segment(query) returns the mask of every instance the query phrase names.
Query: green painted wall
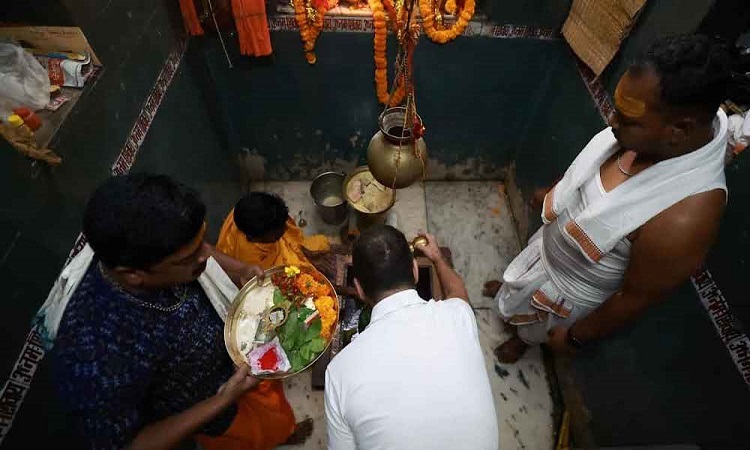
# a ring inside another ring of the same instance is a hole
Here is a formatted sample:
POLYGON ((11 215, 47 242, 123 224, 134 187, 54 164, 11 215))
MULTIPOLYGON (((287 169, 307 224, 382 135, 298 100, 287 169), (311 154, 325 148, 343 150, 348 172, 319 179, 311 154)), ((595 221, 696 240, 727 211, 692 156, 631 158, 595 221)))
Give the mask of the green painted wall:
MULTIPOLYGON (((272 60, 251 61, 234 56, 238 69, 228 71, 214 36, 193 41, 136 162, 135 170, 166 172, 198 187, 208 199, 211 233, 215 236, 220 220, 241 191, 240 178, 251 172, 278 179, 306 179, 327 167, 350 167, 360 163, 379 110, 374 98, 371 35, 325 33, 319 38, 318 66, 306 65, 296 32, 274 32, 272 38, 276 54, 272 60)), ((28 329, 28 321, 45 297, 79 231, 80 215, 91 190, 106 176, 179 30, 173 2, 113 1, 94 7, 81 0, 62 1, 68 20, 82 27, 107 69, 52 145, 66 160, 57 170, 33 169, 27 161, 0 143, 0 177, 5 195, 0 207, 0 278, 7 290, 0 311, 5 320, 0 335, 0 373, 7 374, 28 329)), ((507 165, 515 160, 518 183, 525 195, 557 178, 588 139, 604 125, 579 77, 566 43, 516 39, 462 38, 442 48, 423 40, 417 51, 418 104, 426 122, 434 176, 448 178, 501 178, 507 165)), ((593 426, 601 445, 683 442, 725 443, 748 428, 742 418, 725 412, 748 401, 747 395, 691 289, 687 285, 649 317, 616 338, 580 355, 575 369, 595 421, 593 426)), ((709 262, 729 299, 744 299, 741 283, 746 266, 743 254, 748 249, 747 182, 750 166, 742 159, 727 170, 732 198, 719 242, 709 262)), ((68 426, 55 403, 47 365, 43 364, 4 448, 26 448, 49 441, 61 446, 70 442, 68 426)), ((649 35, 698 23, 704 2, 652 0, 619 59, 604 75, 609 88, 626 65, 626 57, 649 35)), ((489 11, 497 22, 559 28, 569 1, 531 0, 516 2, 496 1, 489 11)))
POLYGON ((488 0, 484 1, 478 0, 481 10, 486 13, 493 22, 501 24, 513 24, 533 26, 556 29, 560 28, 567 16, 572 0, 518 0, 514 1, 500 0, 488 0))
MULTIPOLYGON (((348 170, 362 162, 369 139, 376 131, 377 116, 383 109, 377 104, 373 83, 372 34, 323 33, 317 43, 318 64, 310 67, 304 60, 298 35, 293 32, 274 32, 271 37, 275 53, 272 60, 228 71, 217 41, 210 38, 195 43, 203 49, 209 85, 218 99, 214 115, 224 119, 231 147, 243 156, 246 168, 254 178, 279 179, 311 179, 324 170, 348 170)), ((570 72, 572 66, 564 42, 526 39, 495 39, 477 37, 461 38, 445 46, 436 45, 423 38, 415 54, 417 105, 426 125, 430 162, 428 177, 432 179, 498 179, 504 175, 504 169, 514 158, 521 130, 527 129, 537 101, 549 95, 548 91, 556 89, 554 80, 561 69, 570 72)))
MULTIPOLYGON (((300 168, 287 168, 290 159, 279 155, 295 155, 313 166, 338 157, 353 166, 362 155, 379 111, 372 86, 371 35, 325 33, 320 37, 319 66, 307 67, 296 32, 273 33, 276 55, 273 61, 236 61, 240 69, 227 71, 214 36, 193 42, 137 159, 134 170, 168 173, 199 188, 209 204, 209 224, 212 236, 242 189, 237 158, 243 155, 241 147, 264 149, 269 171, 287 177, 306 175, 300 168)), ((65 159, 63 165, 54 169, 34 166, 3 143, 0 147, 0 177, 5 195, 0 203, 0 278, 6 289, 5 299, 0 302, 0 313, 5 319, 1 332, 0 373, 8 374, 29 328, 29 321, 43 301, 78 235, 82 211, 93 188, 105 179, 181 27, 175 1, 113 1, 94 6, 81 0, 48 1, 49 8, 34 8, 13 16, 14 21, 81 26, 106 69, 63 127, 51 146, 65 159)), ((563 42, 476 39, 462 39, 442 49, 424 40, 417 55, 421 90, 418 99, 445 175, 498 177, 515 154, 517 135, 533 108, 527 97, 537 97, 559 65, 568 65, 563 42), (490 171, 481 171, 478 160, 488 159, 490 171)), ((22 448, 49 442, 79 448, 72 440, 69 426, 56 403, 47 360, 42 365, 4 448, 22 448)))
POLYGON ((641 12, 637 22, 618 54, 602 75, 602 79, 609 91, 613 92, 619 78, 629 65, 631 60, 644 48, 651 42, 661 36, 694 32, 716 0, 650 0, 645 6, 641 12))
MULTIPOLYGON (((119 152, 147 94, 174 42, 171 32, 172 21, 164 8, 136 8, 130 2, 110 2, 106 8, 92 8, 86 1, 69 1, 67 7, 76 24, 80 25, 106 68, 94 87, 80 102, 51 144, 65 161, 60 167, 52 169, 38 165, 17 154, 3 141, 0 148, 0 167, 4 198, 0 204, 0 222, 4 257, 0 262, 0 273, 11 295, 0 303, 0 315, 7 317, 22 307, 28 319, 44 297, 56 273, 67 256, 80 227, 81 213, 91 190, 109 174, 110 166, 119 152)), ((23 337, 19 331, 28 329, 27 321, 15 321, 10 327, 2 327, 2 340, 12 345, 2 346, 0 361, 5 362, 8 355, 16 351, 23 337)))

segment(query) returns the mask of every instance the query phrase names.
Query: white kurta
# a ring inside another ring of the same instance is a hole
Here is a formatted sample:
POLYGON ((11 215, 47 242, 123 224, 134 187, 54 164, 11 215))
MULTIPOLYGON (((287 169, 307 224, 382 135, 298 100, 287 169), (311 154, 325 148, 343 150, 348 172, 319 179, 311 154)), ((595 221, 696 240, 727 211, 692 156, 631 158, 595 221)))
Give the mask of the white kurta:
POLYGON ((330 449, 410 449, 453 450, 457 449, 494 450, 498 448, 497 418, 483 356, 479 345, 477 324, 471 307, 461 299, 427 302, 420 298, 415 290, 406 290, 384 299, 373 308, 371 322, 367 329, 332 360, 326 371, 325 407, 330 449))

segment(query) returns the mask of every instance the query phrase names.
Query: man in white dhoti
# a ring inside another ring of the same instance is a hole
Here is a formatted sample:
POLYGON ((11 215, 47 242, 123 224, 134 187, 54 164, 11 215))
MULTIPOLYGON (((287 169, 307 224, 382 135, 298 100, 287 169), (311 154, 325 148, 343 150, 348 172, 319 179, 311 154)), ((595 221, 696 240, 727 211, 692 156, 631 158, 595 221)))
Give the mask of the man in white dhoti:
POLYGON ((674 36, 655 43, 621 78, 614 95, 615 111, 610 120, 610 127, 597 134, 575 159, 562 178, 545 196, 542 214, 544 224, 503 274, 503 283, 492 281, 485 286, 485 295, 496 296, 502 318, 515 327, 516 334, 494 351, 500 362, 516 362, 530 345, 545 343, 555 351, 569 352, 617 331, 686 280, 700 266, 716 236, 727 197, 724 170, 724 156, 727 138, 727 116, 719 109, 729 78, 729 60, 725 49, 702 35, 674 36))

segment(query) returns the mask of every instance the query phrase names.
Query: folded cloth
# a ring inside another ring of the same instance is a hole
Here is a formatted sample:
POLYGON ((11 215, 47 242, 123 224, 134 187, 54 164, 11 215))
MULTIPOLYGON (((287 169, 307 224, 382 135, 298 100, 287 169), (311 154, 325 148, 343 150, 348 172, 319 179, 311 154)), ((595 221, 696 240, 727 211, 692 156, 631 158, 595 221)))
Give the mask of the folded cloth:
MULTIPOLYGON (((36 327, 42 338, 42 342, 46 350, 50 350, 53 346, 63 316, 67 305, 87 271, 95 255, 93 249, 87 244, 64 268, 50 291, 46 300, 32 321, 32 326, 36 327)), ((214 258, 210 257, 207 262, 206 270, 200 276, 198 280, 221 319, 226 320, 227 313, 232 302, 239 290, 219 265, 214 258)))
POLYGON ((36 326, 46 350, 50 350, 53 346, 61 320, 70 299, 86 273, 94 255, 93 249, 87 244, 63 269, 50 291, 46 300, 33 319, 32 326, 36 326))
POLYGON ((204 450, 271 450, 283 444, 296 429, 294 414, 284 394, 283 383, 279 380, 264 380, 255 388, 246 393, 239 401, 237 405, 237 414, 229 428, 220 436, 197 435, 196 439, 204 450))
POLYGON ((193 0, 179 0, 180 9, 186 29, 191 36, 203 36, 204 31, 199 21, 194 2, 193 0))

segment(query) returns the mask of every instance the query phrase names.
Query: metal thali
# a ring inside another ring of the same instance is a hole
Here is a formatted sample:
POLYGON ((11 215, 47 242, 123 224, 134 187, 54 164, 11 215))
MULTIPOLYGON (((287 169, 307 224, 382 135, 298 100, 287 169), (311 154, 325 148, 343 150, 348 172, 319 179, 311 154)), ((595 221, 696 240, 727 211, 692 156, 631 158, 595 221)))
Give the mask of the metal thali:
MULTIPOLYGON (((284 266, 277 266, 265 271, 262 281, 256 277, 247 282, 238 293, 231 305, 225 322, 224 333, 225 346, 230 357, 236 365, 249 364, 245 355, 250 349, 243 351, 238 346, 237 330, 240 319, 247 317, 243 307, 245 301, 250 298, 257 289, 270 283, 273 275, 284 271, 284 266)), ((253 375, 258 378, 265 379, 283 379, 305 371, 313 365, 328 349, 335 334, 335 330, 326 343, 325 348, 310 362, 303 368, 295 372, 291 371, 277 374, 267 374, 253 375)), ((326 277, 317 272, 331 290, 331 296, 334 301, 337 315, 336 321, 332 326, 336 331, 340 318, 340 303, 334 287, 326 277)), ((302 268, 303 272, 309 272, 309 268, 302 268)))

